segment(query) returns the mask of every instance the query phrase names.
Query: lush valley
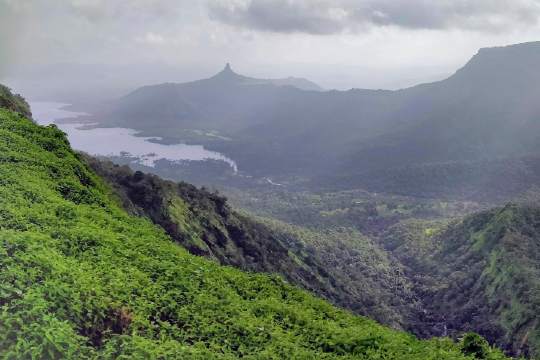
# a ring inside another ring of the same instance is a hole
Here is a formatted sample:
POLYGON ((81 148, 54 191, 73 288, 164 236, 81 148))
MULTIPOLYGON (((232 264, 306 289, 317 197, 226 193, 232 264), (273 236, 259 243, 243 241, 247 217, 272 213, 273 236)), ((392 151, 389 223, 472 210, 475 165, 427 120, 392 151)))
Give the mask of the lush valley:
MULTIPOLYGON (((539 344, 536 339, 538 328, 535 319, 538 312, 536 290, 540 284, 535 275, 525 276, 538 271, 538 259, 534 193, 529 193, 524 204, 488 210, 494 204, 483 202, 487 197, 477 197, 481 202, 423 198, 372 193, 364 190, 319 193, 291 191, 279 186, 261 186, 250 189, 224 189, 234 206, 249 211, 241 216, 244 224, 256 224, 260 234, 249 238, 257 243, 266 238, 288 250, 274 265, 261 270, 281 273, 289 280, 326 298, 336 304, 400 329, 405 329, 423 337, 450 335, 456 337, 466 331, 477 331, 512 354, 537 355, 539 344), (501 237, 522 239, 525 235, 526 242, 517 246, 528 249, 517 254, 501 237), (478 245, 477 238, 490 235, 489 248, 478 245), (514 276, 524 276, 521 290, 516 289, 514 276), (297 278, 286 274, 298 274, 298 268, 313 276, 297 278), (491 214, 510 214, 506 223, 491 214), (505 298, 513 293, 518 294, 509 303, 505 298), (518 257, 522 268, 512 265, 518 257), (511 280, 501 281, 501 277, 512 276, 511 280), (501 227, 495 234, 492 229, 495 225, 501 227), (281 263, 290 264, 280 268, 281 263)), ((233 260, 240 251, 227 254, 219 261, 243 267, 233 260)), ((159 193, 164 186, 153 176, 139 175, 161 185, 151 193, 159 193)), ((182 195, 183 199, 193 204, 193 196, 182 195)), ((225 204, 227 214, 238 214, 225 204)), ((202 198, 213 199, 217 196, 206 193, 202 198)), ((227 241, 216 245, 227 249, 227 241)), ((115 167, 109 173, 121 172, 119 167, 115 167)), ((205 218, 217 218, 207 211, 205 218)), ((496 192, 498 188, 492 186, 485 189, 496 192)), ((213 204, 210 213, 217 214, 213 204)), ((230 233, 223 238, 231 239, 230 233)))
POLYGON ((0 109, 1 185, 0 205, 2 242, 0 259, 2 263, 0 348, 3 356, 9 358, 274 358, 347 358, 430 359, 503 358, 499 352, 492 350, 479 338, 468 334, 459 345, 447 339, 418 340, 411 335, 380 326, 371 320, 348 313, 293 287, 277 276, 245 273, 190 254, 148 220, 131 215, 122 208, 122 198, 89 168, 82 157, 72 151, 63 133, 53 126, 39 127, 21 115, 6 109, 0 109))
POLYGON ((162 180, 156 176, 132 171, 124 166, 116 166, 111 163, 88 158, 89 165, 110 184, 121 198, 124 208, 134 214, 146 217, 162 227, 173 239, 194 254, 211 258, 224 265, 231 265, 246 270, 273 273, 278 273, 289 281, 313 292, 339 305, 397 328, 403 328, 402 315, 396 305, 407 306, 407 286, 396 289, 395 269, 400 266, 388 258, 386 253, 367 237, 352 229, 320 232, 267 217, 258 217, 231 209, 224 197, 186 183, 176 183, 162 180), (344 268, 342 262, 347 264, 344 268))
POLYGON ((88 159, 94 170, 107 180, 130 213, 149 218, 192 253, 245 270, 278 273, 292 283, 349 310, 422 337, 449 336, 456 338, 466 331, 476 331, 511 354, 539 357, 535 275, 539 265, 534 228, 540 176, 534 117, 540 113, 525 94, 534 93, 538 83, 533 65, 540 54, 538 42, 482 50, 465 66, 445 81, 395 91, 352 90, 347 92, 310 91, 262 82, 234 73, 229 66, 212 78, 184 84, 165 84, 141 88, 97 112, 90 120, 103 120, 103 126, 128 126, 142 131, 144 135, 161 136, 164 143, 182 141, 199 144, 224 153, 239 163, 239 174, 219 162, 158 162, 152 167, 134 164, 130 157, 114 157, 114 161, 176 181, 185 180, 218 187, 232 202, 232 209, 223 196, 182 183, 176 184, 152 176, 88 159), (478 251, 477 237, 495 227, 487 217, 510 201, 521 204, 510 208, 512 221, 504 227, 490 239, 494 246, 478 251), (529 249, 518 254, 504 239, 509 237, 524 238, 529 249), (520 290, 514 287, 515 277, 527 279, 520 290), (515 293, 520 294, 508 302, 504 299, 515 293), (514 230, 512 222, 525 224, 514 230), (520 257, 520 268, 511 264, 520 257))
MULTIPOLYGON (((303 232, 302 239, 316 248, 315 253, 330 259, 325 268, 335 277, 346 276, 349 289, 363 289, 354 279, 365 269, 375 271, 373 280, 367 291, 384 304, 386 316, 378 320, 406 329, 424 337, 459 334, 473 329, 511 353, 538 357, 539 343, 537 339, 540 328, 537 323, 539 278, 538 207, 529 202, 484 210, 490 205, 471 202, 419 199, 362 192, 351 192, 315 194, 311 193, 291 193, 275 190, 266 192, 229 191, 233 203, 265 217, 281 218, 276 229, 303 232), (399 314, 398 322, 391 318, 390 314, 399 314)), ((364 309, 352 308, 360 312, 370 308, 363 304, 364 309)), ((377 317, 375 310, 370 316, 377 317)))
POLYGON ((133 209, 129 192, 139 200, 139 214, 150 218, 193 253, 217 259, 221 263, 259 271, 278 272, 290 281, 322 296, 336 304, 400 329, 405 329, 423 337, 451 335, 457 337, 467 331, 477 331, 513 354, 534 355, 538 350, 536 315, 538 311, 536 289, 540 285, 534 276, 523 275, 538 270, 538 256, 535 214, 538 208, 522 205, 480 212, 487 205, 472 202, 420 199, 407 197, 378 195, 363 191, 319 194, 258 189, 253 191, 227 189, 236 207, 247 209, 258 216, 239 213, 231 209, 222 196, 184 184, 176 184, 105 162, 90 159, 93 168, 104 177, 126 198, 124 208, 133 209), (187 234, 180 234, 185 226, 172 226, 166 222, 187 219, 199 224, 199 246, 194 247, 187 234), (517 254, 501 237, 521 237, 526 234, 529 245, 519 244, 528 250, 517 254), (183 201, 190 209, 182 215, 166 209, 177 201, 183 201), (505 260, 512 264, 517 257, 521 259, 522 268, 499 268, 505 260), (477 244, 477 238, 490 235, 488 248, 477 244), (514 275, 523 277, 520 293, 515 287, 514 275), (230 221, 241 225, 241 231, 230 232, 230 221), (257 256, 249 258, 247 251, 258 247, 257 256), (509 214, 507 222, 501 223, 499 213, 509 214), (500 281, 501 276, 512 276, 511 280, 500 281), (508 294, 518 294, 510 301, 506 301, 508 294), (459 220, 463 214, 473 214, 464 220, 459 220), (141 204, 139 198, 154 199, 141 204), (494 226, 501 227, 495 233, 490 229, 494 226), (272 253, 272 261, 264 256, 272 253), (246 265, 246 257, 252 262, 246 265))

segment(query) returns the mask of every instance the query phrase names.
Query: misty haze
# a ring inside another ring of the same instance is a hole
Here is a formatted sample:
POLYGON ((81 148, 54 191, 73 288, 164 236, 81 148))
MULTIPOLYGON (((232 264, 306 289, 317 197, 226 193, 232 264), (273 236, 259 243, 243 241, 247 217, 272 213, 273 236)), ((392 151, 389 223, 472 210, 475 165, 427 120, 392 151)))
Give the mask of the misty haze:
POLYGON ((19 359, 442 359, 540 359, 540 0, 467 0, 422 1, 418 0, 117 0, 0 0, 0 347, 0 357, 19 359))

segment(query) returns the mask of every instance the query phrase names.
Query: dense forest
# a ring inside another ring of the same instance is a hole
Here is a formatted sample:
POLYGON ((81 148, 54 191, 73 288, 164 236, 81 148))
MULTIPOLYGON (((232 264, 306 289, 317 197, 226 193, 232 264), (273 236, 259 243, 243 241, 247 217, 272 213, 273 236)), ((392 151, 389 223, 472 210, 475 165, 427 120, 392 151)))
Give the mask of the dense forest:
POLYGON ((368 297, 378 299, 377 305, 384 315, 369 307, 353 308, 357 312, 365 311, 380 321, 409 330, 422 337, 449 335, 455 336, 473 329, 511 353, 538 357, 538 336, 540 329, 536 320, 539 309, 538 259, 540 255, 538 244, 538 206, 529 199, 526 203, 509 204, 499 207, 475 202, 422 199, 357 191, 318 194, 275 190, 263 191, 229 190, 230 198, 235 205, 256 213, 277 231, 299 234, 301 238, 316 249, 312 252, 329 259, 325 268, 337 278, 345 276, 348 289, 361 289, 368 297), (372 272, 373 282, 366 282, 361 271, 372 272), (400 314, 396 319, 391 314, 400 314))

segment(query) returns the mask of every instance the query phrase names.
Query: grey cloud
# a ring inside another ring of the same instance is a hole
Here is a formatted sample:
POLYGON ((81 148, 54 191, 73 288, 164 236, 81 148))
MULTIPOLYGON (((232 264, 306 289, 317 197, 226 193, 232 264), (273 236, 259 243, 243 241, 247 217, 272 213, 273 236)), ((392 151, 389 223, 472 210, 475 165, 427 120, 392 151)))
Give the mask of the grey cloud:
POLYGON ((316 0, 312 2, 306 1, 262 0, 240 3, 223 1, 209 4, 209 13, 211 18, 229 24, 260 30, 279 32, 304 32, 316 34, 335 33, 343 30, 343 23, 336 19, 332 18, 330 5, 316 0))
POLYGON ((200 6, 191 0, 53 0, 0 0, 0 77, 4 77, 7 71, 21 63, 44 63, 48 61, 59 62, 78 60, 87 61, 106 61, 118 58, 141 44, 134 41, 147 33, 157 33, 168 30, 180 32, 182 25, 188 23, 200 6), (89 56, 95 57, 89 60, 89 56))
POLYGON ((213 20, 235 26, 254 30, 287 33, 297 32, 315 34, 333 34, 343 32, 357 32, 367 27, 392 26, 409 29, 449 29, 453 28, 486 31, 495 31, 522 25, 536 24, 540 15, 540 0, 421 0, 242 0, 222 0, 209 3, 209 14, 213 20))
POLYGON ((9 67, 17 60, 19 50, 18 48, 24 27, 25 19, 19 15, 24 12, 25 8, 23 3, 10 0, 0 0, 0 77, 4 75, 9 71, 9 67))
MULTIPOLYGON (((73 14, 78 15, 90 21, 94 22, 119 19, 132 16, 136 18, 147 17, 147 18, 158 17, 169 18, 176 15, 179 9, 190 5, 188 0, 117 0, 113 1, 107 0, 70 0, 63 3, 63 7, 67 5, 73 14)), ((46 2, 48 0, 40 0, 46 2)))

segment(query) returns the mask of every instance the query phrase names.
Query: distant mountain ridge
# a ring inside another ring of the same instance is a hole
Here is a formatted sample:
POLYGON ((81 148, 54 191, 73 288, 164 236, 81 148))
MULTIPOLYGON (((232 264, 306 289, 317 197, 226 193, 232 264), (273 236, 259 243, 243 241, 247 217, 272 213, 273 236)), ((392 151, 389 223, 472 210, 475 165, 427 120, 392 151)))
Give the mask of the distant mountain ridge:
POLYGON ((227 63, 222 71, 206 80, 229 82, 234 82, 246 85, 261 85, 263 84, 281 86, 291 86, 302 90, 311 91, 323 91, 323 88, 311 81, 303 78, 292 77, 273 79, 261 79, 253 78, 241 75, 233 71, 230 63, 227 63))
POLYGON ((182 84, 166 84, 141 88, 115 102, 96 116, 95 120, 108 124, 135 128, 147 135, 164 137, 172 141, 186 141, 185 129, 205 129, 222 134, 230 140, 197 139, 198 143, 226 154, 237 162, 240 169, 252 174, 266 176, 299 176, 307 178, 328 178, 327 182, 344 187, 365 187, 363 179, 381 171, 407 166, 417 168, 421 165, 451 162, 492 160, 540 154, 540 103, 536 100, 540 92, 540 72, 536 70, 540 59, 540 41, 503 47, 482 49, 462 68, 445 80, 395 91, 353 89, 349 91, 306 91, 289 86, 279 87, 234 73, 228 65, 221 73, 208 79, 182 84))
POLYGON ((434 83, 421 85, 392 94, 400 105, 393 112, 392 117, 399 120, 394 128, 380 135, 364 141, 358 141, 342 159, 338 172, 351 174, 349 179, 354 179, 359 174, 407 166, 432 165, 437 163, 496 160, 540 155, 540 104, 537 100, 540 89, 540 72, 536 69, 540 59, 540 42, 494 48, 481 49, 467 64, 448 79, 434 83))

